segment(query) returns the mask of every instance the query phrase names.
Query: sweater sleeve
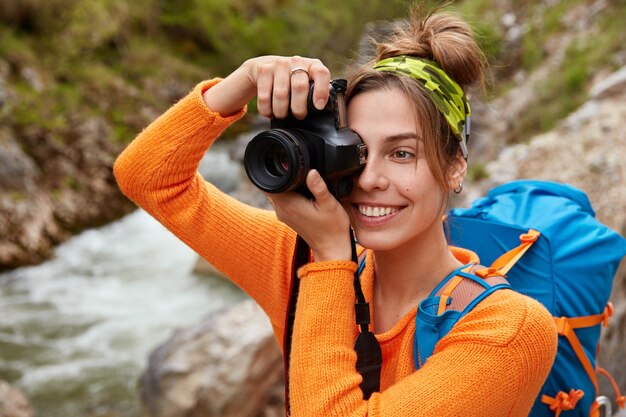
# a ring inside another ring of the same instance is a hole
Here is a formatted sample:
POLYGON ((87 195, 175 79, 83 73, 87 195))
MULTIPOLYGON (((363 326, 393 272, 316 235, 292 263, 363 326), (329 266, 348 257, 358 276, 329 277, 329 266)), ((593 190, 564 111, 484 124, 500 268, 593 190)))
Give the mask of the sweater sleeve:
POLYGON ((226 195, 204 180, 198 172, 198 167, 205 152, 224 129, 244 115, 245 109, 230 117, 223 117, 207 108, 202 98, 202 93, 220 81, 216 79, 200 84, 140 133, 116 160, 114 172, 120 188, 128 197, 154 217, 200 255, 231 279, 259 303, 269 316, 277 334, 282 334, 286 306, 295 233, 277 219, 273 212, 250 207, 226 195))
POLYGON ((369 400, 363 400, 359 385, 362 377, 355 370, 356 355, 353 350, 355 330, 354 321, 354 295, 352 280, 356 265, 352 263, 328 262, 308 265, 300 270, 301 281, 292 348, 290 388, 293 416, 402 416, 411 415, 462 416, 527 416, 534 401, 551 367, 556 351, 557 338, 554 323, 548 312, 535 301, 509 290, 500 290, 490 295, 459 322, 448 335, 439 341, 433 354, 422 368, 401 379, 382 393, 374 393, 369 400))

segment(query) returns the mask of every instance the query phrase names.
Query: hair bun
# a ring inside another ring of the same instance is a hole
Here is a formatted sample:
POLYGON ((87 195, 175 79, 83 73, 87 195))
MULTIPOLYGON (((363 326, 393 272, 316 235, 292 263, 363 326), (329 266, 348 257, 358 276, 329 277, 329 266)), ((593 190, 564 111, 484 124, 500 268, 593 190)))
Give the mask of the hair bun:
POLYGON ((483 71, 484 55, 475 41, 471 27, 464 21, 457 16, 445 13, 432 13, 423 18, 420 9, 412 9, 408 23, 399 26, 387 39, 377 45, 378 60, 399 55, 409 55, 433 60, 437 62, 448 75, 464 88, 474 84, 483 83, 483 71))

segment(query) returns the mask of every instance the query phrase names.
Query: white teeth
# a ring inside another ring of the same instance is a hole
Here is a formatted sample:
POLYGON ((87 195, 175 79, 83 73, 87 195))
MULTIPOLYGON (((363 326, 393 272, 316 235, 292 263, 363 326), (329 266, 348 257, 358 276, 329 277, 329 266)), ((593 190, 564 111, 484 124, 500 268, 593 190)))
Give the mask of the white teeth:
POLYGON ((400 210, 398 208, 382 207, 359 206, 359 212, 363 215, 369 217, 377 217, 386 216, 395 213, 400 210))

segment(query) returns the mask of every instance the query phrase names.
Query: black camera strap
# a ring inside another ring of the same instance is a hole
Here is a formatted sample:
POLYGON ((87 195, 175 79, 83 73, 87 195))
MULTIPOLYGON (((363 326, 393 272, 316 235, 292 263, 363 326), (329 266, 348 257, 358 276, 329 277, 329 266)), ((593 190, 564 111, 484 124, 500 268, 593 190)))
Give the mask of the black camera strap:
MULTIPOLYGON (((360 330, 356 340, 354 348, 357 354, 356 370, 362 375, 362 381, 360 385, 364 399, 369 399, 371 394, 380 390, 380 376, 382 365, 382 353, 380 345, 373 332, 368 329, 371 322, 369 306, 362 291, 358 269, 354 272, 355 306, 356 323, 360 330)), ((297 275, 298 269, 308 263, 310 258, 310 247, 298 234, 294 253, 292 266, 290 295, 286 319, 284 339, 285 395, 286 415, 290 416, 289 389, 289 372, 290 356, 297 301, 299 290, 299 279, 297 275)), ((358 264, 358 259, 353 231, 350 228, 350 237, 352 245, 352 260, 358 264)))
POLYGON ((310 250, 309 246, 299 234, 297 237, 292 263, 292 267, 290 289, 290 296, 288 304, 287 311, 284 334, 283 344, 285 376, 285 398, 286 416, 290 417, 289 386, 289 370, 291 346, 294 322, 295 320, 296 307, 299 290, 299 279, 296 274, 299 268, 309 262, 310 256, 310 250))
MULTIPOLYGON (((354 286, 356 298, 355 307, 356 324, 360 327, 360 331, 357 337, 354 348, 357 355, 356 369, 362 376, 362 381, 360 385, 365 400, 369 399, 372 393, 380 391, 380 377, 382 365, 382 352, 379 343, 374 334, 369 328, 371 321, 369 304, 365 298, 361 287, 359 270, 357 269, 354 274, 354 286)), ((355 240, 353 230, 350 228, 350 237, 352 248, 352 259, 358 266, 358 260, 355 240)))

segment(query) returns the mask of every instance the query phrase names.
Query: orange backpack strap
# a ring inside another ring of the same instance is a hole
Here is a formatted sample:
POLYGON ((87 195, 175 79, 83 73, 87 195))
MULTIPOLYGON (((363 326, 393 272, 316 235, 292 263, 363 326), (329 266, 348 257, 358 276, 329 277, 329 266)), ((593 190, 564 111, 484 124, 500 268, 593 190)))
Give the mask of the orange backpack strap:
POLYGON ((580 341, 575 333, 574 329, 594 326, 602 323, 607 324, 609 319, 613 313, 613 305, 609 302, 602 313, 597 315, 576 317, 572 318, 564 317, 553 317, 557 328, 558 334, 567 338, 573 350, 592 382, 597 394, 599 391, 595 369, 585 352, 580 341))
POLYGON ((569 393, 561 391, 554 397, 551 397, 547 395, 542 395, 541 401, 549 406, 550 410, 555 411, 555 417, 559 417, 562 411, 566 411, 573 410, 576 406, 579 400, 584 396, 584 392, 581 390, 577 390, 571 389, 569 393))
POLYGON ((494 261, 490 267, 475 271, 475 274, 483 278, 489 276, 505 276, 509 271, 537 240, 541 233, 530 228, 527 233, 520 235, 520 245, 503 254, 494 261))
MULTIPOLYGON (((616 402, 620 408, 624 408, 626 404, 626 396, 622 395, 618 386, 614 379, 609 372, 598 366, 595 369, 585 353, 583 348, 574 330, 580 328, 595 326, 601 323, 606 326, 614 311, 612 303, 608 302, 602 314, 570 318, 566 317, 554 318, 557 328, 558 334, 567 338, 571 346, 594 386, 596 396, 599 391, 597 379, 597 374, 603 375, 608 379, 616 393, 616 402)), ((581 396, 579 396, 571 390, 569 394, 562 391, 558 393, 556 397, 542 396, 542 402, 550 406, 551 410, 555 411, 555 416, 559 416, 560 412, 573 409, 581 396)), ((592 406, 590 414, 592 417, 600 415, 599 410, 602 405, 597 401, 601 398, 607 399, 605 397, 598 397, 592 406)))
POLYGON ((616 396, 615 400, 618 406, 623 409, 626 405, 626 396, 622 395, 618 385, 615 380, 609 372, 603 368, 597 366, 597 372, 607 378, 611 384, 615 392, 616 396))

